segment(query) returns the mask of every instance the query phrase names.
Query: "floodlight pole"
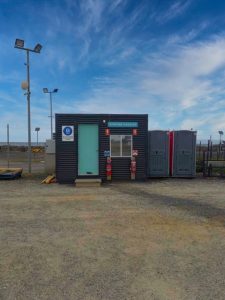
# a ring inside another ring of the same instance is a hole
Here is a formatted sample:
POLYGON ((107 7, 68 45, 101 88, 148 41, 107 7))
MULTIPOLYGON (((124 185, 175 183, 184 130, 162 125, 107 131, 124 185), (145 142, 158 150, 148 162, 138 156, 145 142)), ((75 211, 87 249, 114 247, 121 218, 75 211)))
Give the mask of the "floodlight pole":
POLYGON ((36 127, 35 130, 37 133, 37 147, 38 145, 38 133, 40 129, 39 127, 36 127))
POLYGON ((49 92, 50 96, 50 113, 51 127, 51 138, 53 141, 53 119, 52 104, 52 92, 49 92))
POLYGON ((37 147, 38 145, 38 130, 37 132, 37 147))
POLYGON ((26 62, 27 70, 27 81, 28 85, 27 92, 27 100, 28 118, 28 171, 31 175, 31 119, 30 102, 30 64, 29 55, 29 51, 30 50, 26 49, 27 57, 27 64, 26 62))
POLYGON ((58 88, 56 88, 51 91, 48 90, 48 88, 43 88, 43 92, 50 95, 50 119, 51 125, 50 123, 51 133, 51 138, 53 141, 53 116, 52 101, 52 95, 53 93, 57 93, 58 92, 58 88))
POLYGON ((27 95, 27 102, 28 120, 28 173, 31 174, 31 119, 30 100, 30 93, 31 95, 30 88, 30 60, 29 53, 31 52, 40 53, 42 46, 39 44, 36 45, 34 49, 25 48, 24 45, 24 41, 22 40, 16 39, 15 45, 14 47, 21 50, 25 50, 26 52, 26 56, 27 60, 26 64, 27 70, 27 93, 24 95, 27 95))
POLYGON ((9 169, 9 160, 10 152, 9 137, 9 124, 7 124, 7 166, 9 169))

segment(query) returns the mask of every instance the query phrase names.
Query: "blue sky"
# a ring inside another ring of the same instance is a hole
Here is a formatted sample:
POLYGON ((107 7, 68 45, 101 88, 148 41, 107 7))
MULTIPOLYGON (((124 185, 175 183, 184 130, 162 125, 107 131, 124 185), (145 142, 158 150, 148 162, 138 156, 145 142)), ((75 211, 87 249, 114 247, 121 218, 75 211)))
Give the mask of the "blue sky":
POLYGON ((35 127, 40 127, 40 139, 43 141, 50 136, 49 97, 41 91, 44 86, 50 89, 58 88, 59 92, 53 96, 54 113, 149 113, 149 129, 197 129, 199 139, 205 139, 209 137, 218 138, 218 130, 225 130, 225 1, 213 0, 177 0, 173 1, 145 0, 47 0, 0 0, 0 141, 6 141, 6 124, 10 124, 12 141, 27 141, 27 123, 26 98, 20 86, 22 81, 26 79, 25 52, 14 48, 15 38, 25 39, 25 46, 32 48, 38 43, 44 45, 41 54, 31 54, 31 88, 32 138, 35 142, 35 127))

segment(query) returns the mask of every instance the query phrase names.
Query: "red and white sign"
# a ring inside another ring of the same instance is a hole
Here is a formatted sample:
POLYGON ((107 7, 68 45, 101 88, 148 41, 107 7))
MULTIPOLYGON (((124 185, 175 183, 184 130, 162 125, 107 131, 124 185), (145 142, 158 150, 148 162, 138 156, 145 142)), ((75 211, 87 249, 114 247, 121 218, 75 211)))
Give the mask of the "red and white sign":
POLYGON ((138 156, 138 150, 133 150, 132 152, 132 156, 138 156))
POLYGON ((111 129, 107 128, 105 130, 105 135, 108 136, 110 135, 110 130, 111 129))
POLYGON ((131 160, 130 170, 131 172, 131 179, 134 180, 135 180, 136 174, 136 162, 135 157, 132 157, 131 160))
POLYGON ((137 129, 133 129, 132 132, 133 136, 137 136, 138 134, 138 130, 137 129))

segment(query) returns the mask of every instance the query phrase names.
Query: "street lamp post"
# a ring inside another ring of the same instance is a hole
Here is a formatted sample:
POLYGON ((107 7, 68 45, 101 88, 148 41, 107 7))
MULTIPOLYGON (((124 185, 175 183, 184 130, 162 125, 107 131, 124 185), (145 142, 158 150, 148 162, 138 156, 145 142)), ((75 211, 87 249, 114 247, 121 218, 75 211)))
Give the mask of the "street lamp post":
POLYGON ((10 152, 9 137, 9 124, 7 124, 7 166, 9 169, 9 160, 10 152))
POLYGON ((18 39, 16 39, 14 47, 21 50, 25 50, 26 52, 26 56, 27 60, 26 64, 27 70, 27 82, 22 84, 22 88, 27 90, 27 93, 24 95, 27 95, 27 101, 28 121, 28 171, 31 175, 31 121, 30 102, 30 93, 31 95, 30 88, 30 64, 29 53, 32 52, 36 53, 40 53, 42 46, 39 44, 36 45, 34 49, 25 48, 24 45, 24 40, 18 39))
POLYGON ((58 91, 58 90, 56 87, 54 90, 50 91, 48 91, 48 88, 43 88, 43 92, 46 93, 48 93, 50 96, 50 119, 51 125, 50 123, 51 129, 51 139, 53 139, 53 117, 52 102, 52 93, 57 93, 58 91))
POLYGON ((40 130, 40 128, 38 127, 36 127, 35 130, 37 133, 37 146, 38 144, 38 133, 40 130))

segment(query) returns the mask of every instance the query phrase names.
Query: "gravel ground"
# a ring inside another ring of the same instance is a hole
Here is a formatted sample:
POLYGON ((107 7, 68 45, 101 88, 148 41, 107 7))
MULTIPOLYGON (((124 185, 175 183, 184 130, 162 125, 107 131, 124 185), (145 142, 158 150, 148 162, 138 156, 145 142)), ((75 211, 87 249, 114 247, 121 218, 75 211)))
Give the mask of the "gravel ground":
POLYGON ((28 177, 13 181, 0 181, 0 299, 114 299, 118 300, 123 299, 225 299, 225 181, 217 179, 202 179, 188 180, 180 179, 154 180, 143 183, 114 183, 98 188, 76 188, 71 185, 40 185, 41 179, 28 177))

